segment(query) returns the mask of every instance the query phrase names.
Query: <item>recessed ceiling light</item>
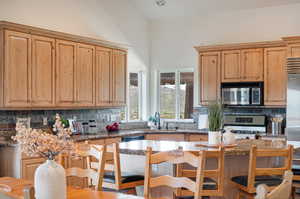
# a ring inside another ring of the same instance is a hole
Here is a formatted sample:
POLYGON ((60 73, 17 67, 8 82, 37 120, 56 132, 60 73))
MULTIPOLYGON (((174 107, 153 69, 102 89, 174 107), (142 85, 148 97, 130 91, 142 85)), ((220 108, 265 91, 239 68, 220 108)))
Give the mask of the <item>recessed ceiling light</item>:
POLYGON ((167 3, 166 0, 156 0, 156 4, 159 6, 163 6, 167 3))

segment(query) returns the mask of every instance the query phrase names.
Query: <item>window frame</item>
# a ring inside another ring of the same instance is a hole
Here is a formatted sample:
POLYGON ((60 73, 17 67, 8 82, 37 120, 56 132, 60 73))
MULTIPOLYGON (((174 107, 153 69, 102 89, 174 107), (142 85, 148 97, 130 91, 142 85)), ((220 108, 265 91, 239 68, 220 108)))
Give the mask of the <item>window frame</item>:
POLYGON ((157 72, 157 78, 156 95, 157 97, 156 102, 156 111, 160 112, 160 89, 161 73, 175 73, 175 86, 176 90, 175 109, 175 118, 173 119, 167 119, 161 118, 165 121, 185 122, 194 122, 194 119, 180 119, 180 98, 179 94, 180 90, 180 73, 189 72, 193 72, 194 74, 194 84, 195 82, 195 72, 193 68, 187 68, 183 69, 179 69, 159 70, 157 72))

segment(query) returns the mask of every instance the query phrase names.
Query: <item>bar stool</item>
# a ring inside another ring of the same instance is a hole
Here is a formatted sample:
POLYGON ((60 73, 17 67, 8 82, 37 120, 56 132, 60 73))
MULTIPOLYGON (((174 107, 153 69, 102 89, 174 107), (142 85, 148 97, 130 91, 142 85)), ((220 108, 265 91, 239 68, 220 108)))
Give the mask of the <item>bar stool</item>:
MULTIPOLYGON (((102 185, 105 189, 103 190, 114 191, 120 191, 136 195, 136 187, 144 185, 144 177, 143 175, 139 175, 123 172, 121 172, 120 157, 119 149, 119 145, 118 143, 114 143, 106 146, 105 157, 105 162, 103 178, 103 185, 102 185)), ((91 168, 97 168, 98 166, 97 164, 93 164, 92 163, 91 168)))
MULTIPOLYGON (((216 159, 217 165, 216 169, 208 169, 204 168, 204 176, 203 189, 201 194, 202 196, 213 197, 211 196, 218 197, 222 197, 224 192, 224 148, 220 146, 217 150, 207 151, 206 152, 205 161, 216 159)), ((190 169, 184 168, 188 165, 184 164, 178 164, 176 168, 176 176, 179 177, 187 177, 192 179, 196 179, 196 169, 190 169)), ((177 189, 176 193, 175 191, 175 196, 180 198, 183 197, 186 199, 189 198, 186 196, 191 196, 194 194, 188 190, 184 189, 177 189)))
POLYGON ((232 182, 239 190, 237 197, 239 199, 243 196, 253 199, 256 192, 256 187, 261 184, 264 184, 270 187, 270 189, 274 189, 274 188, 282 183, 282 176, 284 172, 291 169, 292 160, 293 152, 293 146, 289 145, 287 148, 279 149, 259 149, 258 150, 256 146, 252 146, 250 153, 248 176, 238 176, 231 178, 232 182), (261 157, 280 157, 284 158, 284 164, 282 167, 274 168, 257 168, 256 161, 257 163, 257 158, 261 157))
POLYGON ((183 188, 193 193, 195 199, 201 198, 205 192, 206 187, 204 183, 205 164, 207 155, 207 151, 201 151, 197 154, 189 152, 185 152, 180 149, 173 151, 161 152, 152 154, 152 148, 148 146, 146 154, 145 184, 144 187, 144 197, 148 199, 154 199, 151 197, 150 190, 152 188, 166 186, 170 187, 174 189, 174 191, 179 188, 183 188), (156 177, 152 177, 152 165, 160 164, 165 162, 170 163, 174 165, 179 164, 186 163, 196 168, 197 168, 196 175, 196 179, 195 181, 189 178, 185 177, 176 177, 165 175, 156 177))

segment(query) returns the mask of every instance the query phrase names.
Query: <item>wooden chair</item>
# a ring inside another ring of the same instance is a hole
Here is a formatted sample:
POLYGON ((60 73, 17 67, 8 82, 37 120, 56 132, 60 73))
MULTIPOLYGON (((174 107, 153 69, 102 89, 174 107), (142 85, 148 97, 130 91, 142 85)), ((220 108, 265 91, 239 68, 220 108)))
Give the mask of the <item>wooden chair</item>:
MULTIPOLYGON (((82 146, 77 146, 75 153, 75 158, 85 158, 86 160, 86 168, 73 167, 65 169, 66 175, 67 178, 73 176, 81 178, 87 178, 88 180, 88 187, 94 187, 96 191, 101 191, 102 189, 102 184, 103 180, 105 155, 104 154, 106 149, 106 145, 100 146, 102 145, 90 145, 86 142, 84 149, 82 146), (93 163, 92 159, 98 161, 93 163), (90 166, 93 165, 93 168, 90 166)), ((65 161, 66 160, 66 156, 61 155, 63 156, 60 156, 60 161, 62 165, 67 165, 65 161)))
MULTIPOLYGON (((136 194, 136 187, 144 185, 144 176, 142 175, 137 175, 129 173, 123 172, 121 172, 120 157, 119 149, 119 145, 118 143, 114 143, 106 146, 105 155, 105 160, 103 180, 103 186, 106 190, 110 191, 114 190, 117 191, 121 191, 125 192, 129 194, 136 194)), ((93 164, 90 168, 97 168, 97 165, 93 164)))
POLYGON ((292 159, 293 153, 293 146, 289 145, 287 148, 279 149, 259 149, 255 146, 252 147, 250 152, 248 176, 238 176, 231 178, 232 182, 239 190, 237 197, 239 199, 243 196, 253 199, 256 192, 256 187, 261 184, 265 184, 272 189, 273 189, 282 183, 282 177, 285 171, 291 170, 292 159), (263 158, 270 157, 280 157, 284 158, 284 163, 282 167, 274 168, 257 168, 256 162, 258 158, 263 158))
POLYGON ((201 151, 197 154, 189 152, 184 152, 180 149, 176 151, 160 152, 161 153, 152 154, 152 148, 148 147, 147 149, 146 156, 145 182, 144 185, 144 196, 149 199, 152 198, 150 193, 150 189, 155 187, 166 186, 170 187, 176 190, 176 189, 180 188, 184 188, 194 193, 194 198, 198 199, 202 197, 204 186, 203 187, 204 177, 204 172, 205 162, 207 151, 201 151), (163 163, 166 162, 173 164, 178 164, 187 163, 196 168, 197 168, 196 175, 196 181, 186 177, 175 177, 166 175, 157 177, 152 177, 152 165, 157 164, 163 163))
MULTIPOLYGON (((210 197, 211 196, 218 197, 222 197, 223 195, 224 189, 223 191, 224 185, 224 148, 219 146, 218 150, 212 151, 206 151, 205 160, 205 166, 207 160, 215 159, 217 163, 216 168, 217 169, 204 169, 204 178, 203 189, 201 195, 210 197)), ((188 169, 184 168, 188 165, 182 164, 178 164, 176 168, 176 176, 179 177, 187 177, 193 179, 197 178, 196 177, 197 171, 194 169, 188 169)), ((182 197, 193 196, 193 193, 191 191, 184 189, 179 189, 174 193, 178 197, 182 197)))
POLYGON ((300 189, 300 163, 299 165, 300 161, 300 148, 296 148, 294 151, 293 161, 292 168, 293 176, 292 193, 292 198, 295 199, 296 197, 296 189, 300 189))
POLYGON ((269 193, 268 194, 269 187, 263 184, 262 184, 257 187, 257 194, 255 198, 256 199, 289 199, 291 195, 291 194, 293 175, 291 171, 286 171, 285 173, 283 182, 277 187, 272 191, 269 193))

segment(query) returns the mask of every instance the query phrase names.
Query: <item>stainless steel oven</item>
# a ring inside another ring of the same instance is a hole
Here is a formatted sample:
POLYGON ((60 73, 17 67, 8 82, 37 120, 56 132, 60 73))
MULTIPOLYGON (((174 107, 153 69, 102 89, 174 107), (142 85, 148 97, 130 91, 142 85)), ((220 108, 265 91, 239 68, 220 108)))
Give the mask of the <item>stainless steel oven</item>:
POLYGON ((223 83, 221 87, 222 87, 221 92, 222 90, 222 102, 224 105, 235 106, 262 106, 263 104, 263 83, 258 82, 256 83, 223 83))

